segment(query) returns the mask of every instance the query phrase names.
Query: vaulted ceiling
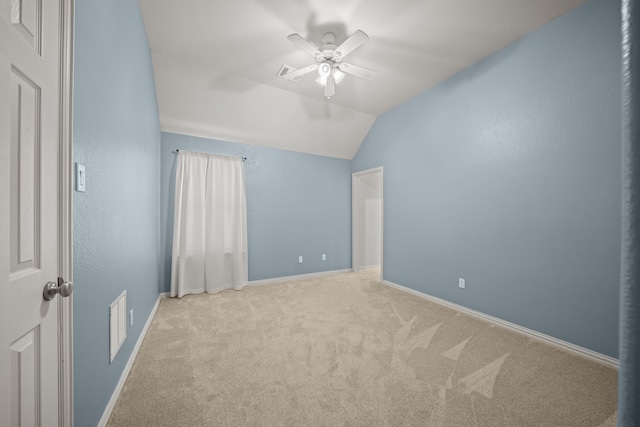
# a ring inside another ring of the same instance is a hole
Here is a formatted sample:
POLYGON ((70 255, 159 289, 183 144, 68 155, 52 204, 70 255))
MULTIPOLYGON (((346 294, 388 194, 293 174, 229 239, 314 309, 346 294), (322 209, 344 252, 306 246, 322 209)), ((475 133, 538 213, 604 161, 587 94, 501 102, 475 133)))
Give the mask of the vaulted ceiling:
POLYGON ((493 53, 580 4, 586 0, 225 0, 139 0, 151 49, 161 126, 165 131, 348 159, 353 158, 377 116, 387 111, 493 53), (298 69, 314 63, 314 58, 288 40, 287 36, 296 32, 319 47, 325 32, 335 33, 338 45, 358 29, 363 30, 371 39, 348 55, 348 62, 377 71, 377 77, 371 81, 348 75, 336 87, 336 93, 330 100, 326 99, 314 73, 305 75, 298 84, 276 76, 283 64, 298 69))

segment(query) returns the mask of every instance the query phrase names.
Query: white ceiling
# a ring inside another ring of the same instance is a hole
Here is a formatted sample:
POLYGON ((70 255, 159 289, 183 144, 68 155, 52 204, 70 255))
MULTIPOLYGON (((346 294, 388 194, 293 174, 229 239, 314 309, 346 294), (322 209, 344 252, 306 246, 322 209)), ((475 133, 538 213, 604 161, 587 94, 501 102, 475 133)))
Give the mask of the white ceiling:
POLYGON ((377 116, 475 63, 585 1, 579 0, 139 0, 151 49, 162 130, 172 132, 348 159, 353 158, 377 116), (359 28, 371 39, 348 55, 348 62, 378 71, 377 79, 370 81, 348 75, 336 88, 336 95, 327 101, 313 74, 304 76, 300 83, 290 82, 275 76, 283 63, 298 69, 313 64, 315 59, 286 39, 289 34, 297 33, 319 46, 323 34, 329 30, 337 35, 337 45, 359 28))

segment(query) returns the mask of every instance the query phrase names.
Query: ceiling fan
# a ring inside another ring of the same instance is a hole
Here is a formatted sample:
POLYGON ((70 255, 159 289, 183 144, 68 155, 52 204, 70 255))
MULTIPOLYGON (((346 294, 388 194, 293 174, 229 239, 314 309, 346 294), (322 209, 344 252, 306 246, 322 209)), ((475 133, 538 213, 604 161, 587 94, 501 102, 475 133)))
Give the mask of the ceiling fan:
POLYGON ((330 32, 325 33, 322 38, 323 45, 318 47, 295 32, 287 37, 292 42, 315 58, 316 63, 306 67, 280 75, 285 79, 292 81, 314 71, 318 71, 318 82, 324 86, 324 96, 329 100, 335 93, 335 85, 344 78, 345 73, 370 80, 376 78, 377 72, 366 68, 343 62, 344 57, 370 39, 362 30, 358 30, 339 45, 336 45, 336 35, 330 32))

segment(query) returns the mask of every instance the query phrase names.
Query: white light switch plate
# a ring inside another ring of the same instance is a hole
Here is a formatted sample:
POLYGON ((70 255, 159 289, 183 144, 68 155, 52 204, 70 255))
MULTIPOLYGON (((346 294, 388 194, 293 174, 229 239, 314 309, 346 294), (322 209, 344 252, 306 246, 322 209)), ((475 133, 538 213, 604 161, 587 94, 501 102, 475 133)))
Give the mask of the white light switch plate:
POLYGON ((466 280, 462 278, 459 278, 459 288, 463 288, 462 289, 466 288, 466 280))
POLYGON ((85 168, 84 166, 77 163, 76 164, 76 175, 75 179, 76 187, 76 191, 81 192, 85 192, 85 168))

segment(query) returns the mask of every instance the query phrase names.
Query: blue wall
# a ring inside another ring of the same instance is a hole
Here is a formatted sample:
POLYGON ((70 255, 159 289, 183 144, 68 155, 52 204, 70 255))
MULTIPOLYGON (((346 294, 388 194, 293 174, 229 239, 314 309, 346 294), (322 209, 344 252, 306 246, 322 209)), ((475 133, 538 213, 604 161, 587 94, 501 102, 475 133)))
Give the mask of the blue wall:
POLYGON ((621 168, 621 106, 620 1, 591 0, 479 63, 379 117, 353 161, 353 171, 384 165, 384 275, 386 279, 617 358, 620 266, 621 168), (465 291, 457 287, 459 277, 467 279, 465 291))
POLYGON ((246 156, 245 169, 247 204, 249 280, 257 280, 309 273, 351 268, 351 161, 314 155, 168 133, 162 132, 162 206, 161 210, 162 240, 164 259, 164 291, 170 291, 170 275, 173 223, 173 212, 175 188, 176 149, 237 156, 246 156), (298 255, 304 256, 304 263, 298 264, 298 255), (320 261, 323 253, 327 255, 327 261, 320 261))
POLYGON ((76 0, 74 116, 74 160, 86 166, 86 193, 74 192, 74 348, 75 426, 96 426, 102 415, 158 295, 159 271, 159 226, 160 132, 150 52, 137 1, 129 0, 76 0), (109 305, 126 288, 129 309, 134 309, 134 325, 128 329, 128 335, 113 364, 109 364, 109 305))

